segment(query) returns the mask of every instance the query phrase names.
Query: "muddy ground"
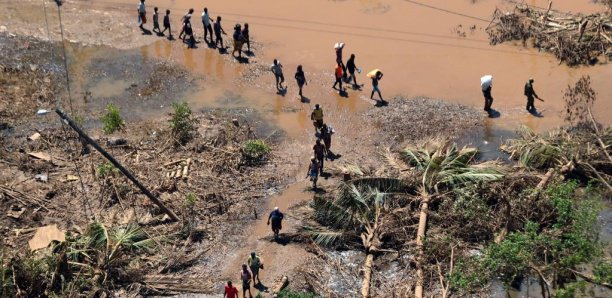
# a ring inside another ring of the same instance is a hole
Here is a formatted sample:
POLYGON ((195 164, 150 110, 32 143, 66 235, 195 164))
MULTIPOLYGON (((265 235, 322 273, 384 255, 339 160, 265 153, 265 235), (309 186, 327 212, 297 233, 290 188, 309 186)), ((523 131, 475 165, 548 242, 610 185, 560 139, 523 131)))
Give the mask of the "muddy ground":
MULTIPOLYGON (((195 209, 202 238, 192 242, 181 235, 181 223, 168 223, 154 206, 121 175, 101 179, 94 170, 105 161, 97 152, 81 157, 75 134, 64 130, 54 114, 40 117, 33 115, 38 108, 52 109, 58 96, 65 110, 69 110, 58 46, 41 42, 47 37, 39 2, 23 1, 15 8, 14 2, 6 2, 9 12, 0 16, 1 30, 18 36, 0 35, 3 62, 23 64, 23 69, 0 74, 10 88, 0 90, 0 123, 6 123, 0 150, 0 186, 7 188, 0 201, 1 235, 15 251, 32 237, 33 228, 56 222, 63 230, 78 233, 93 216, 112 225, 136 220, 161 244, 155 253, 143 257, 143 278, 128 289, 134 292, 152 294, 184 292, 218 294, 227 278, 237 280, 237 270, 253 249, 262 255, 266 266, 261 279, 268 287, 287 274, 294 289, 313 290, 334 297, 353 296, 360 283, 359 270, 363 256, 355 251, 337 252, 322 251, 295 234, 300 226, 300 206, 306 205, 315 194, 304 177, 315 135, 308 117, 313 103, 323 103, 326 119, 336 131, 331 149, 341 158, 325 163, 330 172, 349 164, 375 167, 382 162, 380 153, 390 147, 398 148, 432 136, 451 135, 463 141, 485 137, 498 140, 499 134, 491 133, 490 121, 480 109, 419 96, 389 96, 401 92, 450 96, 449 100, 480 104, 481 93, 470 94, 465 74, 458 81, 448 75, 457 70, 449 69, 449 53, 436 48, 433 70, 441 67, 443 77, 432 79, 433 72, 420 73, 433 62, 425 59, 407 59, 408 65, 390 65, 399 58, 386 52, 398 41, 398 36, 385 36, 379 49, 384 53, 364 53, 358 57, 369 68, 377 58, 389 64, 383 89, 391 105, 377 108, 368 98, 369 90, 349 90, 349 98, 332 93, 330 65, 321 63, 322 50, 311 51, 306 46, 335 40, 336 36, 321 38, 323 23, 314 24, 318 34, 310 32, 292 44, 281 38, 269 41, 292 27, 285 23, 267 26, 278 29, 257 33, 256 54, 245 64, 200 44, 197 50, 188 50, 180 43, 141 34, 135 27, 130 5, 82 1, 68 1, 63 16, 73 91, 75 114, 84 118, 83 126, 163 199, 180 216, 184 215, 183 199, 191 191, 200 197, 195 209), (308 101, 297 101, 293 84, 288 94, 274 94, 273 79, 267 71, 270 57, 279 57, 286 65, 286 79, 290 82, 295 61, 288 62, 288 52, 313 65, 307 69, 310 85, 306 88, 308 101), (198 136, 184 146, 173 146, 169 134, 170 103, 187 98, 194 108, 198 136), (272 156, 260 166, 243 166, 240 149, 245 139, 262 138, 272 144, 272 156), (101 133, 99 117, 107 103, 119 105, 127 122, 125 130, 109 136, 101 133), (269 228, 262 219, 274 205, 288 211, 282 244, 271 242, 269 228), (189 158, 194 160, 187 179, 169 179, 166 174, 178 168, 163 164, 189 158), (105 143, 110 136, 124 138, 127 145, 112 148, 105 143), (52 161, 37 160, 26 153, 49 152, 52 161), (26 210, 17 219, 4 216, 9 209, 26 210), (397 73, 407 68, 414 80, 406 84, 406 76, 397 73), (37 131, 42 135, 36 142, 26 139, 37 131), (35 175, 46 174, 49 182, 36 181, 35 175), (93 16, 94 22, 83 22, 83 16, 93 16), (39 22, 26 23, 31 17, 39 22), (231 122, 236 117, 239 128, 231 122)), ((376 295, 389 295, 385 288, 396 288, 396 295, 406 295, 401 281, 413 278, 391 257, 377 260, 376 295)), ((391 5, 368 1, 351 10, 383 22, 398 20, 398 0, 391 5)), ((526 120, 508 104, 523 101, 507 95, 512 88, 500 86, 502 113, 511 115, 507 128, 523 121, 536 128, 547 127, 558 120, 526 120)), ((485 57, 486 62, 504 60, 495 70, 523 61, 524 55, 500 52, 485 57)), ((458 52, 469 58, 458 62, 475 75, 484 70, 473 67, 481 56, 458 52)), ((548 90, 566 85, 566 78, 588 70, 563 71, 548 90)), ((534 54, 526 58, 546 65, 535 72, 551 75, 550 61, 534 54)), ((332 188, 339 178, 333 175, 320 181, 323 190, 332 188)), ((49 18, 52 40, 60 39, 56 18, 49 18)), ((472 37, 451 42, 452 51, 472 42, 472 37)), ((365 49, 360 33, 350 33, 350 39, 365 49)), ((404 36, 415 36, 410 32, 381 30, 386 34, 404 36)), ((417 56, 432 49, 425 47, 404 52, 417 56)), ((349 5, 349 1, 330 1, 322 6, 349 5)), ((447 22, 433 26, 438 31, 451 30, 447 22)), ((429 35, 429 39, 449 41, 455 37, 429 35)), ((339 27, 360 32, 372 30, 343 25, 339 27)), ((597 79, 599 86, 609 69, 605 67, 597 79)), ((176 21, 185 7, 174 7, 176 21)), ((245 15, 231 15, 231 24, 245 15)), ((459 20, 451 19, 455 28, 459 20)))
MULTIPOLYGON (((5 247, 14 248, 26 246, 36 227, 53 224, 72 234, 81 233, 92 218, 111 225, 135 221, 141 224, 160 245, 156 253, 144 257, 142 293, 200 292, 217 293, 225 279, 232 278, 247 253, 256 249, 269 263, 264 275, 265 283, 271 285, 285 274, 296 281, 295 288, 307 289, 316 285, 315 281, 302 278, 302 268, 317 268, 331 278, 339 272, 327 270, 330 256, 313 254, 302 247, 310 241, 293 237, 300 225, 298 207, 307 203, 313 194, 308 184, 302 181, 314 134, 297 139, 288 139, 284 131, 263 118, 257 110, 246 108, 196 110, 194 114, 197 130, 195 138, 184 146, 174 146, 169 134, 168 117, 162 113, 156 120, 142 120, 137 113, 124 113, 127 123, 125 129, 112 135, 103 135, 98 118, 107 102, 113 102, 127 112, 135 106, 146 111, 148 102, 168 105, 174 95, 198 80, 181 68, 162 60, 152 59, 139 60, 121 51, 109 49, 112 54, 93 58, 80 68, 70 67, 90 79, 79 82, 76 94, 85 94, 84 99, 74 100, 78 110, 86 115, 85 126, 90 134, 131 170, 181 217, 185 214, 182 203, 187 193, 194 192, 200 197, 195 209, 200 237, 195 243, 181 235, 181 223, 169 223, 155 206, 119 174, 101 178, 97 170, 105 161, 97 152, 81 156, 79 143, 74 132, 59 123, 53 113, 43 117, 33 115, 39 107, 52 108, 57 104, 52 99, 67 95, 63 89, 61 60, 46 62, 39 59, 58 48, 36 39, 4 36, 3 50, 14 63, 3 74, 7 78, 31 78, 10 81, 11 90, 22 90, 10 94, 11 100, 2 103, 13 107, 5 117, 13 129, 3 130, 2 163, 2 235, 5 247), (274 147, 270 159, 260 166, 244 166, 240 149, 244 141, 252 138, 264 138, 274 147), (270 241, 268 227, 259 219, 276 204, 289 212, 284 234, 288 242, 283 247, 270 241), (177 166, 163 164, 189 158, 193 159, 187 178, 172 179, 165 176, 177 166), (95 86, 100 81, 130 82, 126 88, 108 87, 109 93, 103 96, 105 88, 95 86), (33 103, 31 99, 42 89, 47 91, 47 100, 33 103), (162 282, 179 278, 186 285, 181 289, 162 282), (122 138, 128 143, 120 146, 109 146, 108 139, 122 138), (50 160, 36 158, 27 153, 46 152, 50 160), (96 101, 87 98, 88 91, 98 88, 96 101), (41 135, 37 140, 27 140, 36 131, 41 135), (16 217, 5 216, 12 210, 21 213, 16 217), (282 191, 283 186, 297 181, 290 189, 282 191), (237 119, 239 126, 235 126, 231 119, 237 119), (28 42, 30 47, 18 47, 28 42)), ((402 105, 391 105, 355 115, 344 109, 329 109, 325 116, 336 120, 333 150, 340 158, 327 164, 330 169, 352 163, 376 165, 381 162, 379 153, 387 147, 399 146, 428 137, 435 133, 459 135, 481 128, 477 123, 482 114, 470 108, 437 100, 393 98, 402 105), (431 114, 417 111, 429 110, 431 114)), ((344 295, 353 291, 353 287, 346 286, 329 293, 335 295, 344 295)), ((321 182, 324 188, 333 186, 338 177, 331 176, 321 182)), ((326 292, 325 288, 334 288, 334 282, 319 284, 317 291, 326 292)), ((64 100, 60 103, 68 109, 68 103, 64 100)))

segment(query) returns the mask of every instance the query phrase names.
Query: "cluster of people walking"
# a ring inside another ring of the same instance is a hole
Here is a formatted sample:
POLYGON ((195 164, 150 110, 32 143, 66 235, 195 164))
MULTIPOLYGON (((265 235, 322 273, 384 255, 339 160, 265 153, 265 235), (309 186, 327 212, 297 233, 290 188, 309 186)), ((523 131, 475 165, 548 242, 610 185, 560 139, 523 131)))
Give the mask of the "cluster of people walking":
MULTIPOLYGON (((201 20, 203 28, 203 41, 210 46, 222 50, 226 50, 224 43, 223 36, 227 34, 223 28, 222 23, 222 17, 218 16, 214 20, 210 15, 206 6, 201 13, 201 20)), ((190 48, 195 48, 197 43, 193 26, 191 21, 195 11, 192 7, 186 14, 181 17, 181 30, 178 37, 181 40, 190 48)), ((232 54, 238 53, 238 58, 242 58, 242 47, 245 43, 249 54, 251 50, 249 28, 248 22, 243 25, 236 24, 234 28, 233 38, 234 42, 234 48, 232 54)), ((163 19, 163 30, 161 30, 159 19, 159 8, 154 6, 153 13, 153 27, 152 31, 159 36, 165 36, 166 31, 168 31, 168 40, 174 40, 174 36, 172 33, 170 18, 170 10, 166 9, 163 19)), ((145 0, 139 0, 137 11, 139 28, 144 32, 149 31, 143 27, 147 22, 145 0)))

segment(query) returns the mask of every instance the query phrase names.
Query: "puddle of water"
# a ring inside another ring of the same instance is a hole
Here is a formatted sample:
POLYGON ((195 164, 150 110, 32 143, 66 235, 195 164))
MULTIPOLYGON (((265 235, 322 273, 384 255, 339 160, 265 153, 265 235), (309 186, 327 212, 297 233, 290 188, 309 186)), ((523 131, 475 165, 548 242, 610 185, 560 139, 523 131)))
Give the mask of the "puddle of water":
POLYGON ((89 89, 93 97, 113 97, 122 95, 128 87, 130 87, 131 83, 126 81, 118 80, 113 80, 107 79, 109 80, 102 80, 97 83, 90 88, 89 89))

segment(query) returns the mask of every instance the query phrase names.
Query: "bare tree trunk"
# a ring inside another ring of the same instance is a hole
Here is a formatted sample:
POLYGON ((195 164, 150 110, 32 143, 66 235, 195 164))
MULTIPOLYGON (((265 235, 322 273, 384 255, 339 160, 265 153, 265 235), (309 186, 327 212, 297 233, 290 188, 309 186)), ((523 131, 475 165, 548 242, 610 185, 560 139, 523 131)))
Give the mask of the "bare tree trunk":
POLYGON ((505 199, 504 200, 505 208, 505 212, 504 217, 505 215, 505 221, 504 225, 502 229, 495 239, 494 242, 498 244, 501 243, 507 234, 508 231, 511 218, 511 205, 509 200, 505 199))
POLYGON ((416 267, 417 267, 416 276, 417 277, 415 289, 415 298, 423 298, 423 284, 424 280, 423 267, 424 256, 423 245, 423 241, 425 236, 427 219, 428 205, 430 199, 428 195, 424 195, 422 201, 417 234, 416 241, 417 250, 416 267))
POLYGON ((362 298, 366 298, 370 297, 370 285, 372 272, 372 268, 374 260, 374 254, 370 252, 370 253, 367 254, 363 269, 364 271, 364 276, 362 281, 362 285, 361 292, 362 298))
MULTIPOLYGON (((555 168, 550 168, 536 187, 536 188, 538 192, 546 187, 546 186, 554 175, 555 171, 555 168)), ((564 165, 560 168, 559 173, 563 174, 570 170, 573 166, 573 161, 569 161, 568 163, 564 165)))

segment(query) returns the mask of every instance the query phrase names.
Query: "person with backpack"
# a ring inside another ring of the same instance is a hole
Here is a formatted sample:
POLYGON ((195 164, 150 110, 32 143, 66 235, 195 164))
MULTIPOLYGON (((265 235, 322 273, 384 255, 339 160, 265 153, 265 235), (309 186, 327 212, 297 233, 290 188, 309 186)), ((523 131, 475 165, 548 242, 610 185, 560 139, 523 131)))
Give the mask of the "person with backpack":
POLYGON ((262 259, 258 256, 257 256, 256 252, 252 252, 250 256, 247 261, 250 271, 251 269, 253 283, 254 285, 261 284, 261 282, 259 278, 259 270, 264 268, 263 267, 263 263, 262 259), (255 283, 256 278, 257 279, 257 283, 255 283))
POLYGON ((530 112, 535 111, 536 109, 534 105, 534 97, 543 102, 545 101, 538 96, 533 88, 534 79, 530 78, 528 82, 525 84, 524 89, 524 94, 527 98, 527 101, 526 110, 530 112))
POLYGON ((333 129, 326 124, 323 124, 323 125, 321 129, 320 136, 323 141, 326 151, 326 159, 332 159, 334 156, 330 149, 331 145, 331 137, 333 133, 333 129))
POLYGON ((327 151, 325 147, 322 143, 320 139, 317 139, 315 144, 313 147, 313 151, 314 155, 316 158, 319 166, 320 174, 321 176, 323 173, 324 160, 326 157, 326 153, 327 151))
POLYGON ((252 276, 252 275, 247 266, 247 264, 242 264, 242 268, 240 272, 240 276, 242 283, 242 287, 243 297, 247 298, 246 297, 246 293, 248 290, 249 296, 249 297, 253 298, 250 289, 250 284, 252 276))
POLYGON ((275 207, 273 211, 270 214, 267 223, 269 226, 271 221, 272 223, 272 227, 271 227, 274 234, 274 238, 277 239, 280 231, 282 228, 282 221, 284 217, 283 213, 279 211, 279 207, 275 207))

